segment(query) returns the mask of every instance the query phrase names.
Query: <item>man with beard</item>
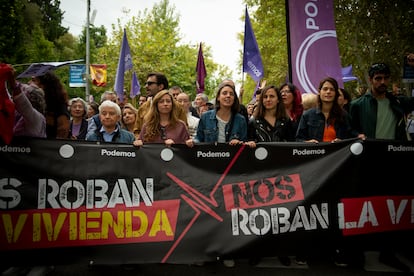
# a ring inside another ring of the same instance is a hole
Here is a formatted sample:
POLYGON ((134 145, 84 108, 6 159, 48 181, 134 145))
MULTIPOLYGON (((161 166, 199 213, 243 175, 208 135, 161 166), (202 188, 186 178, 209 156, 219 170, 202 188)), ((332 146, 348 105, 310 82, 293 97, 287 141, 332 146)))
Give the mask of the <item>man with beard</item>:
MULTIPOLYGON (((144 121, 144 117, 150 108, 152 102, 152 98, 159 92, 166 89, 167 90, 169 89, 169 85, 167 77, 163 74, 158 72, 152 72, 147 75, 147 80, 145 84, 146 93, 147 97, 147 101, 141 105, 138 109, 138 115, 136 119, 134 130, 134 135, 138 140, 144 121)), ((180 106, 178 113, 178 117, 187 124, 187 116, 185 110, 180 106)))
MULTIPOLYGON (((414 97, 396 96, 391 92, 387 90, 390 83, 390 70, 389 66, 383 63, 375 63, 370 68, 368 73, 369 75, 370 89, 362 96, 352 101, 350 107, 351 125, 358 133, 363 134, 369 139, 387 139, 392 140, 407 141, 404 117, 414 109, 414 97)), ((409 267, 399 259, 395 255, 392 242, 385 241, 379 245, 380 250, 379 261, 384 264, 405 272, 411 271, 409 267)), ((351 252, 354 257, 358 256, 358 252, 351 252)))
POLYGON ((350 107, 351 126, 360 134, 365 134, 366 138, 375 139, 387 139, 405 141, 407 140, 404 117, 414 109, 414 97, 395 96, 387 90, 390 83, 390 67, 384 63, 374 63, 369 70, 369 75, 370 89, 362 96, 352 101, 350 107))

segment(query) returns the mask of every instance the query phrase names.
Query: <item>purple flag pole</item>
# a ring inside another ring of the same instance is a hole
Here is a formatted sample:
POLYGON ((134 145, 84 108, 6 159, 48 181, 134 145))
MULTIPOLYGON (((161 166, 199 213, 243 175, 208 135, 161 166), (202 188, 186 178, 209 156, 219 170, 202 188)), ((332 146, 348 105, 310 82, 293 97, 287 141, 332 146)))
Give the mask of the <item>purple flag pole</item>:
POLYGON ((246 6, 245 15, 245 27, 244 40, 243 63, 243 72, 247 73, 258 83, 263 77, 263 71, 264 73, 263 65, 260 53, 258 46, 251 24, 247 8, 246 6))
POLYGON ((130 98, 134 98, 136 96, 140 94, 140 88, 141 88, 135 71, 134 70, 132 77, 131 85, 130 98))
POLYGON ((124 28, 124 31, 122 43, 119 58, 117 71, 116 76, 114 89, 118 96, 120 101, 122 102, 124 97, 124 78, 125 70, 131 70, 133 66, 132 61, 131 53, 126 34, 126 30, 124 28))
POLYGON ((324 78, 329 76, 336 79, 340 87, 343 87, 341 65, 334 18, 333 0, 307 1, 309 0, 288 0, 288 17, 287 21, 289 22, 288 30, 290 41, 288 46, 290 54, 289 66, 291 67, 292 75, 291 81, 295 84, 302 93, 318 93, 318 86, 320 81, 324 78))
POLYGON ((196 68, 197 76, 196 82, 197 90, 197 94, 199 93, 203 93, 205 89, 205 78, 207 74, 203 56, 202 47, 202 43, 200 43, 197 62, 196 68))

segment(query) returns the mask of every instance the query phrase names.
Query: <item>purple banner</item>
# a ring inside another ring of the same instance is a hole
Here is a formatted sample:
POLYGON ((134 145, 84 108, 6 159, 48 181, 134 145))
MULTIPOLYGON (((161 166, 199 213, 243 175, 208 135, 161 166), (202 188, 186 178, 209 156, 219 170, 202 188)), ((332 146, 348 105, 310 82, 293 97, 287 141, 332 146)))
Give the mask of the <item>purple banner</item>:
POLYGON ((329 76, 335 78, 338 82, 339 86, 343 87, 340 59, 334 18, 333 1, 329 0, 312 1, 308 0, 289 0, 289 26, 291 59, 289 63, 292 70, 292 82, 299 88, 302 93, 318 93, 319 82, 324 78, 329 76))
POLYGON ((263 78, 263 72, 264 70, 259 48, 253 30, 247 8, 246 6, 245 15, 245 28, 244 39, 243 62, 243 72, 247 72, 257 83, 263 78))

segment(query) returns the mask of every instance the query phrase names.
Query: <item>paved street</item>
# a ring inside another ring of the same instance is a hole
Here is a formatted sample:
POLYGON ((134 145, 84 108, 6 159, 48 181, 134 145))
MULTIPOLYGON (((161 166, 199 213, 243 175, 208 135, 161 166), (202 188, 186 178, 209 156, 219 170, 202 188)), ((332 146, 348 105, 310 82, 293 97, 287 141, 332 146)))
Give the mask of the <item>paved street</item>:
MULTIPOLYGON (((408 274, 385 265, 378 261, 378 252, 365 252, 365 264, 363 268, 351 267, 337 267, 331 260, 324 258, 310 258, 307 265, 300 265, 296 264, 293 257, 291 257, 292 262, 290 266, 286 266, 280 263, 279 258, 267 258, 263 259, 255 266, 249 264, 248 260, 237 260, 235 267, 231 268, 226 267, 220 262, 208 263, 201 266, 194 265, 162 264, 145 264, 133 266, 109 265, 104 265, 90 266, 87 264, 76 264, 64 266, 55 266, 53 270, 48 275, 80 276, 83 275, 145 275, 158 276, 165 275, 172 276, 195 275, 199 276, 210 275, 239 275, 237 276, 250 275, 260 276, 269 275, 368 275, 404 275, 408 274)), ((396 257, 410 267, 411 274, 414 274, 414 254, 410 255, 398 253, 396 257)))

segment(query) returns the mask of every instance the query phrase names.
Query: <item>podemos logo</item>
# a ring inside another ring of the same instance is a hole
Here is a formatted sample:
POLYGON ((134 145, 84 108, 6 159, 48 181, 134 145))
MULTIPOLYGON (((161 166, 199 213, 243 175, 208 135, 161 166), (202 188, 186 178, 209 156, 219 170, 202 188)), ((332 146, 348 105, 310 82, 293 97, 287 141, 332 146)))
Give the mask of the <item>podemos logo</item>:
POLYGON ((132 158, 136 157, 136 156, 135 152, 125 151, 113 150, 101 149, 101 156, 121 157, 127 157, 132 158))
POLYGON ((0 147, 0 152, 18 153, 29 153, 31 152, 31 148, 29 147, 23 147, 11 146, 5 145, 0 147))

